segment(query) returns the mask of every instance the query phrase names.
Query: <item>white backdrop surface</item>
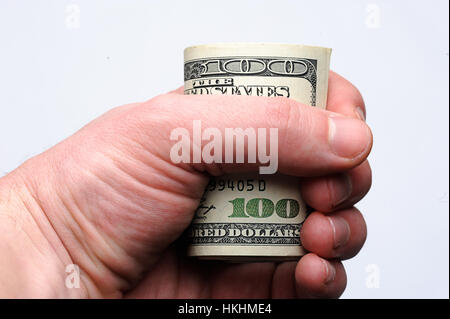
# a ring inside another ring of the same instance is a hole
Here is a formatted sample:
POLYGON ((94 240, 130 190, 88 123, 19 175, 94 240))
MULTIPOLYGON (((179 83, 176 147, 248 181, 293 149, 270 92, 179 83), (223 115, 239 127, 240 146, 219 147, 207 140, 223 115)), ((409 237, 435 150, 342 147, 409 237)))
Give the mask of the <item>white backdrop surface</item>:
POLYGON ((448 298, 449 294, 449 58, 449 21, 447 0, 299 1, 289 0, 254 1, 236 0, 218 1, 124 1, 111 0, 105 1, 25 1, 1 0, 0 5, 0 176, 12 170, 25 160, 64 139, 88 122, 112 107, 127 103, 144 100, 182 85, 183 75, 183 49, 190 45, 213 42, 276 42, 320 45, 333 48, 331 67, 354 83, 362 92, 368 108, 368 122, 373 130, 375 141, 370 160, 373 170, 373 186, 371 192, 358 206, 365 216, 368 226, 368 239, 360 255, 344 263, 348 273, 348 286, 342 298, 448 298))

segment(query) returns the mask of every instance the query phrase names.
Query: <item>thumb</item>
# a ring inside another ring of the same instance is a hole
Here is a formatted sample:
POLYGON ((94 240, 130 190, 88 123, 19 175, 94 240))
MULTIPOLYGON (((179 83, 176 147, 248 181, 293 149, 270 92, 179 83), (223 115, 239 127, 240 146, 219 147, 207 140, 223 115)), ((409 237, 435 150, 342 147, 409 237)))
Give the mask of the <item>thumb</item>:
POLYGON ((249 97, 245 96, 187 96, 176 94, 168 94, 154 99, 148 102, 153 112, 157 109, 172 113, 171 124, 166 127, 172 129, 165 134, 171 137, 170 150, 162 148, 166 153, 160 156, 170 156, 171 162, 179 164, 187 164, 196 169, 216 175, 227 173, 257 170, 260 166, 266 166, 265 173, 274 173, 273 169, 285 174, 300 176, 322 175, 338 171, 347 170, 360 164, 368 155, 372 146, 372 135, 368 126, 361 120, 345 117, 339 114, 308 106, 286 98, 249 97))

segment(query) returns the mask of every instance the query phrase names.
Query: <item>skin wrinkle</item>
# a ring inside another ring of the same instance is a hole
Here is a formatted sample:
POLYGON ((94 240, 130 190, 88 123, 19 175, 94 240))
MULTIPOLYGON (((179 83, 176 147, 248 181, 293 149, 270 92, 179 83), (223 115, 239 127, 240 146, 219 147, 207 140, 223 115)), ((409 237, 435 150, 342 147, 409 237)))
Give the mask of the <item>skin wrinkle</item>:
MULTIPOLYGON (((125 175, 130 177, 139 184, 143 186, 151 188, 157 190, 167 192, 167 184, 172 184, 173 180, 169 177, 165 176, 164 174, 160 173, 159 174, 157 170, 151 171, 152 177, 159 177, 160 179, 164 179, 166 183, 158 183, 162 186, 156 188, 156 185, 149 184, 154 181, 145 182, 144 179, 138 177, 140 174, 132 174, 126 171, 125 168, 120 165, 120 161, 113 161, 113 165, 125 175)), ((178 185, 175 190, 171 190, 171 195, 175 195, 181 197, 187 197, 193 200, 198 200, 201 195, 195 194, 189 194, 189 192, 184 192, 180 191, 181 185, 176 181, 178 185)), ((138 161, 142 163, 139 159, 138 161)))
MULTIPOLYGON (((119 245, 119 243, 115 242, 112 240, 107 241, 103 240, 104 244, 108 246, 109 247, 111 251, 116 251, 118 248, 121 251, 114 255, 116 255, 120 254, 122 256, 128 256, 131 260, 133 257, 128 254, 124 248, 119 245), (114 242, 114 248, 111 246, 114 242)), ((104 180, 100 176, 96 176, 93 172, 89 172, 85 171, 85 173, 87 173, 96 178, 96 180, 101 182, 106 186, 110 188, 115 192, 117 196, 121 196, 125 200, 127 200, 127 198, 119 192, 109 183, 104 180)), ((102 235, 100 235, 100 239, 101 238, 105 237, 102 235)), ((108 216, 108 214, 103 214, 103 216, 108 216)), ((114 223, 109 223, 114 226, 114 223)), ((104 219, 100 219, 103 221, 104 223, 104 219)), ((95 214, 90 214, 93 215, 95 214)))
POLYGON ((5 208, 1 205, 0 217, 6 219, 12 223, 16 229, 23 226, 24 219, 22 214, 14 214, 11 210, 5 209, 9 206, 17 207, 17 203, 13 203, 13 192, 18 198, 20 203, 25 205, 25 201, 22 194, 18 189, 16 183, 11 183, 11 182, 7 184, 11 187, 6 188, 2 187, 0 189, 2 195, 4 191, 8 195, 0 197, 0 203, 6 206, 5 208))
POLYGON ((202 162, 203 163, 194 163, 192 166, 196 173, 200 174, 206 177, 204 178, 207 178, 208 174, 211 176, 220 176, 229 173, 227 169, 227 168, 229 164, 225 163, 224 164, 224 160, 223 163, 216 163, 206 164, 202 162))
MULTIPOLYGON (((102 185, 107 187, 112 191, 113 191, 115 196, 114 197, 117 202, 117 197, 120 197, 118 201, 123 200, 127 203, 128 199, 125 194, 121 191, 122 189, 121 187, 115 186, 113 185, 100 174, 93 171, 86 171, 87 175, 88 174, 96 180, 102 183, 102 185)), ((128 209, 130 209, 136 211, 141 211, 142 207, 134 202, 130 204, 133 206, 128 209)), ((111 220, 109 220, 109 224, 115 226, 114 222, 111 220)), ((103 217, 107 217, 110 215, 106 214, 102 214, 105 216, 103 217)), ((132 194, 132 192, 129 193, 132 194)), ((102 222, 103 224, 103 219, 102 222)))
MULTIPOLYGON (((70 252, 67 248, 59 235, 56 231, 54 225, 48 217, 39 199, 38 198, 38 194, 32 191, 27 187, 27 183, 24 183, 24 185, 27 189, 29 194, 34 201, 38 208, 53 231, 59 241, 59 245, 60 243, 67 254, 70 263, 73 263, 73 259, 70 252)), ((28 205, 23 198, 22 201, 33 220, 47 242, 49 243, 53 250, 57 259, 59 260, 61 264, 65 264, 57 251, 53 243, 48 240, 39 224, 36 219, 34 215, 28 205)), ((30 239, 34 246, 34 240, 30 239)), ((83 290, 87 291, 86 289, 82 289, 83 290)))
MULTIPOLYGON (((85 224, 90 224, 86 217, 84 218, 84 214, 78 208, 78 213, 73 212, 73 209, 71 209, 69 204, 64 200, 62 196, 58 196, 60 197, 60 202, 64 207, 66 212, 68 212, 73 222, 75 222, 76 228, 82 232, 83 232, 83 220, 85 224)), ((98 262, 99 260, 97 255, 92 250, 86 239, 82 236, 78 236, 78 231, 74 231, 74 227, 70 227, 71 233, 76 239, 77 242, 86 249, 88 250, 88 257, 95 263, 93 256, 98 262)))
MULTIPOLYGON (((89 244, 81 237, 71 228, 71 234, 75 237, 77 242, 87 249, 84 250, 87 254, 87 257, 92 261, 96 260, 94 259, 100 260, 96 253, 91 249, 89 244), (93 255, 96 258, 92 259, 93 255)), ((61 204, 64 206, 66 211, 72 216, 72 220, 75 221, 75 224, 78 225, 79 229, 82 229, 80 222, 75 216, 72 211, 69 207, 64 199, 64 196, 57 192, 57 194, 61 204)), ((80 212, 82 211, 79 206, 77 200, 76 202, 75 198, 68 187, 67 189, 72 197, 74 203, 80 212)), ((75 214, 83 219, 83 213, 75 214)), ((64 246, 67 252, 70 254, 70 250, 68 250, 66 246, 64 246)), ((110 271, 115 274, 111 268, 110 271)), ((86 274, 89 274, 89 271, 86 271, 86 274)), ((108 243, 103 241, 105 245, 108 243)), ((67 185, 64 182, 63 185, 67 185)), ((100 238, 104 238, 101 236, 100 234, 100 238)), ((117 277, 120 278, 120 276, 117 277)))
POLYGON ((144 141, 146 140, 150 141, 155 140, 165 140, 169 134, 164 130, 174 124, 173 119, 173 112, 168 108, 166 109, 160 109, 150 114, 147 109, 143 112, 148 113, 148 117, 143 117, 144 119, 140 119, 132 118, 133 125, 136 127, 136 135, 140 135, 144 141), (162 127, 165 129, 154 129, 156 128, 160 128, 162 127), (157 123, 159 127, 154 124, 157 123), (162 124, 165 123, 166 125, 162 124))
MULTIPOLYGON (((100 265, 103 270, 109 271, 113 275, 117 275, 102 263, 99 258, 86 242, 86 241, 79 236, 78 233, 73 231, 73 227, 71 227, 71 233, 79 245, 84 248, 84 254, 95 268, 96 270, 100 265)), ((76 260, 73 256, 71 256, 72 260, 76 261, 75 263, 80 267, 80 273, 85 273, 89 281, 93 282, 96 290, 97 290, 97 286, 95 283, 97 282, 95 272, 93 272, 88 268, 83 266, 85 263, 80 260, 76 260)), ((72 218, 80 229, 82 227, 76 221, 76 219, 71 212, 64 200, 61 200, 61 204, 63 205, 65 209, 72 217, 72 218)), ((66 248, 67 252, 71 254, 69 249, 66 248)), ((102 293, 99 291, 97 292, 100 294, 102 293)))
MULTIPOLYGON (((59 243, 63 246, 65 251, 67 252, 69 256, 71 261, 73 260, 70 255, 61 238, 59 237, 54 225, 50 219, 45 212, 44 208, 41 204, 41 201, 37 192, 34 192, 30 190, 28 190, 29 194, 34 201, 40 211, 45 218, 48 224, 52 228, 53 232, 57 237, 59 239, 59 243)), ((33 211, 29 209, 28 210, 32 216, 32 217, 36 223, 36 220, 31 212, 33 211)), ((24 183, 25 187, 28 186, 26 185, 28 184, 24 183)), ((48 240, 46 236, 44 235, 47 241, 48 240)), ((39 224, 37 224, 38 226, 39 228, 39 224)))
MULTIPOLYGON (((111 187, 115 192, 124 197, 124 199, 128 199, 117 190, 109 183, 102 178, 101 175, 98 175, 98 179, 102 181, 103 183, 109 187, 111 187)), ((162 192, 166 194, 172 195, 172 194, 163 189, 160 189, 152 187, 148 190, 152 189, 151 190, 159 192, 162 192)), ((164 219, 166 217, 164 211, 163 214, 160 214, 160 219, 164 219)), ((154 215, 154 217, 156 217, 155 215, 157 212, 157 211, 154 207, 152 211, 152 212, 154 215)), ((161 198, 161 197, 156 195, 152 195, 153 198, 161 198)), ((141 206, 140 208, 139 206, 138 210, 142 210, 141 206)))
MULTIPOLYGON (((164 171, 166 174, 170 174, 170 178, 178 182, 178 186, 184 186, 186 183, 186 178, 192 176, 191 172, 192 173, 199 173, 201 178, 202 176, 203 178, 205 169, 198 169, 195 164, 193 165, 189 165, 184 163, 180 163, 176 165, 167 161, 167 160, 157 153, 153 153, 147 150, 146 146, 141 143, 137 140, 131 140, 138 145, 140 149, 145 151, 149 157, 158 159, 157 163, 163 165, 164 171), (177 172, 171 173, 175 167, 177 172), (183 173, 182 176, 178 176, 178 172, 183 173)), ((144 162, 139 159, 144 165, 149 163, 144 162)), ((190 141, 191 145, 193 144, 192 138, 190 141)), ((193 150, 189 150, 192 151, 190 155, 192 159, 192 154, 193 150)), ((161 168, 158 165, 155 169, 161 168)), ((156 162, 152 161, 152 166, 156 162)), ((163 139, 167 137, 166 136, 161 138, 163 139)), ((204 165, 201 162, 200 165, 204 165)))
MULTIPOLYGON (((136 220, 130 218, 134 215, 140 215, 138 214, 132 214, 128 215, 125 216, 128 216, 128 220, 132 221, 134 225, 135 223, 136 225, 136 220)), ((146 230, 145 238, 150 237, 150 234, 148 233, 149 229, 146 227, 142 230, 146 230)), ((111 187, 112 187, 109 183, 105 181, 101 178, 99 178, 106 186, 111 187)), ((165 219, 164 218, 164 216, 160 215, 158 218, 161 220, 165 219)), ((157 252, 159 251, 153 251, 150 253, 155 254, 159 253, 157 252)), ((152 211, 153 215, 154 214, 158 212, 155 210, 152 211)), ((136 229, 136 227, 141 223, 137 223, 137 225, 136 226, 132 226, 136 229)), ((137 210, 141 210, 142 211, 142 208, 140 207, 139 206, 137 210)), ((139 238, 137 238, 141 240, 143 239, 139 238)), ((121 193, 120 196, 123 196, 121 193)), ((144 211, 142 212, 144 213, 146 212, 144 211)), ((115 191, 117 190, 112 189, 115 191)), ((152 216, 156 217, 155 215, 152 216)), ((114 223, 111 224, 114 225, 114 223)), ((145 233, 145 232, 141 232, 144 233, 145 233)))
MULTIPOLYGON (((14 215, 7 210, 4 210, 0 216, 9 221, 14 225, 15 229, 25 234, 29 240, 29 241, 43 257, 45 255, 41 248, 37 246, 35 242, 28 233, 25 229, 24 225, 25 221, 25 217, 21 214, 14 214, 14 215)), ((19 201, 24 207, 33 221, 36 223, 35 219, 29 208, 28 204, 22 197, 20 193, 16 189, 15 193, 19 200, 19 201)), ((7 192, 8 194, 6 202, 8 204, 13 204, 13 207, 17 205, 12 203, 12 195, 13 189, 16 185, 13 184, 9 187, 7 192)))
MULTIPOLYGON (((78 241, 83 241, 85 247, 90 256, 94 256, 95 259, 90 258, 95 264, 95 260, 96 260, 101 264, 107 268, 113 275, 120 279, 119 282, 123 281, 124 283, 127 282, 126 276, 119 271, 114 269, 106 264, 100 256, 96 251, 96 250, 91 248, 87 242, 83 240, 78 237, 78 241)), ((122 258, 128 256, 130 260, 133 258, 124 250, 122 249, 118 245, 114 245, 116 248, 111 247, 115 243, 111 240, 109 241, 105 239, 103 235, 99 234, 98 238, 102 244, 109 248, 109 250, 113 256, 112 258, 114 259, 114 256, 121 256, 122 258), (122 251, 115 253, 116 249, 117 248, 122 251)), ((74 197, 70 190, 68 190, 70 195, 75 202, 74 197)), ((87 218, 84 218, 87 224, 91 224, 90 223, 87 218)), ((68 211, 68 206, 64 201, 64 205, 68 211)), ((84 217, 79 209, 81 219, 84 217)), ((79 222, 78 223, 81 230, 82 228, 79 222)), ((123 272, 128 272, 128 269, 123 272)), ((75 220, 77 218, 73 217, 75 220)), ((98 233, 100 231, 97 229, 98 233)))
MULTIPOLYGON (((112 187, 112 185, 104 180, 102 179, 101 174, 96 176, 98 179, 99 180, 100 180, 106 185, 110 187, 112 187)), ((120 194, 121 197, 122 195, 116 190, 114 190, 120 194)), ((92 171, 91 173, 93 173, 92 171)))
MULTIPOLYGON (((31 214, 31 209, 29 205, 24 201, 23 204, 28 212, 29 212, 29 215, 33 221, 34 224, 38 229, 41 234, 44 238, 47 244, 48 243, 53 250, 56 254, 56 251, 53 246, 43 233, 43 231, 41 227, 38 223, 32 212, 31 214)), ((36 243, 25 228, 24 227, 20 227, 21 232, 28 238, 33 247, 37 248, 36 249, 43 258, 46 254, 44 252, 36 243)))
MULTIPOLYGON (((170 174, 166 179, 169 181, 177 183, 177 190, 185 188, 186 180, 187 175, 185 173, 183 177, 178 178, 178 174, 171 174, 170 173, 173 169, 173 163, 167 163, 167 161, 161 157, 154 154, 146 149, 144 145, 132 139, 130 141, 134 142, 138 146, 139 150, 146 152, 146 155, 152 158, 156 157, 157 160, 156 163, 161 164, 165 168, 164 171, 165 174, 170 174)), ((143 181, 133 174, 133 175, 125 171, 118 163, 121 161, 116 161, 112 159, 117 168, 122 170, 124 173, 133 178, 145 186, 149 186, 149 184, 143 181)), ((141 156, 137 157, 133 157, 129 155, 117 148, 115 149, 130 160, 134 160, 147 166, 150 164, 141 159, 141 156)), ((194 194, 178 192, 177 194, 196 200, 202 195, 200 194, 194 194)), ((154 170, 152 173, 156 174, 159 167, 161 170, 161 166, 155 166, 155 160, 150 161, 152 165, 154 170)), ((193 170, 190 170, 186 173, 191 174, 193 170)), ((162 174, 158 174, 158 175, 162 177, 167 177, 162 174)), ((187 171, 183 168, 179 168, 184 172, 187 171)))
MULTIPOLYGON (((8 195, 6 199, 6 203, 4 204, 8 204, 12 201, 12 197, 13 187, 9 187, 11 188, 8 188, 8 195)), ((14 184, 13 186, 15 186, 14 184)))
MULTIPOLYGON (((121 190, 120 192, 117 187, 113 186, 110 182, 103 178, 101 174, 98 173, 93 170, 90 170, 85 172, 89 173, 92 176, 101 181, 104 185, 109 187, 110 188, 114 191, 115 191, 117 195, 120 195, 123 199, 127 200, 130 199, 121 193, 123 193, 122 188, 120 188, 121 190)), ((139 208, 136 210, 140 210, 142 208, 141 207, 137 205, 134 207, 139 208)), ((123 172, 124 174, 124 176, 129 177, 129 175, 127 173, 123 172)), ((133 194, 133 192, 130 192, 130 194, 133 194)), ((115 163, 110 163, 113 164, 115 163)))

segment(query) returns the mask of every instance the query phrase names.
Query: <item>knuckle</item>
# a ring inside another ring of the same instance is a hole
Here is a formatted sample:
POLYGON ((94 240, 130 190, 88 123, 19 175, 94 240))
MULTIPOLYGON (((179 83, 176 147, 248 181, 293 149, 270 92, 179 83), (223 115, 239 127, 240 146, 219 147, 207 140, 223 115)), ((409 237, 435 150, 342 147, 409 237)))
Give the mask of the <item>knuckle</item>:
POLYGON ((162 94, 154 97, 148 101, 142 103, 142 107, 138 110, 135 115, 139 121, 145 120, 144 122, 150 121, 154 124, 158 123, 159 125, 175 123, 177 117, 173 115, 178 113, 176 107, 179 99, 177 95, 169 94, 162 94))
POLYGON ((280 98, 277 102, 273 107, 269 108, 269 114, 270 118, 274 120, 279 128, 283 129, 284 128, 288 128, 295 119, 292 117, 296 117, 296 109, 292 101, 285 98, 280 98))
POLYGON ((277 98, 277 103, 275 103, 268 108, 268 115, 270 123, 275 127, 279 127, 279 135, 287 144, 296 142, 300 136, 302 131, 308 130, 311 125, 311 116, 306 106, 294 100, 286 98, 277 98))

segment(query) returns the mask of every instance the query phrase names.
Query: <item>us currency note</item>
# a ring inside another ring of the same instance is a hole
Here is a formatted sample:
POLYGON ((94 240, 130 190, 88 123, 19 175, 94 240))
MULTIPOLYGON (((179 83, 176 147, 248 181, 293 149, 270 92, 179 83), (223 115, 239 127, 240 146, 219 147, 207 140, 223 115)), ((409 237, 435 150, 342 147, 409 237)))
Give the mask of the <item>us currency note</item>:
MULTIPOLYGON (((212 178, 202 198, 189 231, 190 243, 188 255, 206 259, 217 259, 235 261, 264 261, 297 259, 305 253, 299 238, 301 226, 307 215, 307 208, 299 193, 298 178, 279 174, 268 175, 254 174, 229 175, 212 178)), ((284 96, 314 107, 325 108, 327 96, 329 65, 331 49, 301 45, 241 43, 243 44, 216 44, 196 46, 187 48, 184 53, 184 94, 206 94, 264 96, 284 96)))

